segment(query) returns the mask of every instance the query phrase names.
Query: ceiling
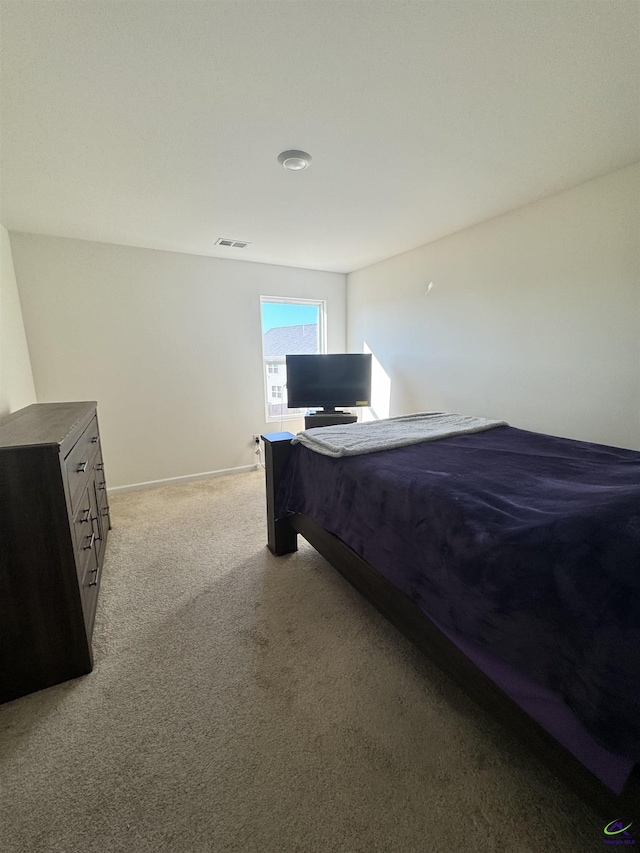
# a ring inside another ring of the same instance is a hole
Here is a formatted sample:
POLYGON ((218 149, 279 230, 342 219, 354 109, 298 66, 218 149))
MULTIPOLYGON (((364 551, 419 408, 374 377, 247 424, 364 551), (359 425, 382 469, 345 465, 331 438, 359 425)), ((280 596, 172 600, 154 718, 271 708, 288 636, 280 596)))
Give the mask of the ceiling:
POLYGON ((2 79, 1 222, 7 229, 346 273, 640 160, 640 15, 637 1, 543 0, 299 0, 237 0, 233 2, 101 2, 30 2, 2 0, 2 79), (276 162, 279 154, 290 147, 310 152, 314 161, 305 172, 289 173, 276 162), (218 237, 251 242, 244 250, 214 246, 218 237))

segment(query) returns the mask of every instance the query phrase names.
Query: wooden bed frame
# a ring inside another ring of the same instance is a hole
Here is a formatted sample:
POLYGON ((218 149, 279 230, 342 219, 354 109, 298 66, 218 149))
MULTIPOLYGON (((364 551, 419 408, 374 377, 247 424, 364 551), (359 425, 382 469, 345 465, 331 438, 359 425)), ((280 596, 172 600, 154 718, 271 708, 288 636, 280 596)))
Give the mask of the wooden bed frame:
POLYGON ((422 612, 412 601, 338 538, 307 516, 293 513, 281 518, 275 518, 275 500, 280 481, 292 451, 292 433, 281 432, 263 435, 265 454, 268 549, 277 556, 297 551, 297 534, 301 535, 405 636, 430 658, 476 703, 531 749, 533 753, 605 820, 640 817, 640 765, 635 766, 622 794, 616 795, 473 664, 422 612))

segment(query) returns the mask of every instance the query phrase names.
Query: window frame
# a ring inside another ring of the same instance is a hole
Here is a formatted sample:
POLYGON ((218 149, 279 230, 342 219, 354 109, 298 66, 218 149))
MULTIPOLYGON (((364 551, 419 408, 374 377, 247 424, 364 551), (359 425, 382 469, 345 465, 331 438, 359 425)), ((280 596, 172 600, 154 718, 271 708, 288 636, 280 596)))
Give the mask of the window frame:
MULTIPOLYGON (((262 357, 263 395, 265 414, 265 422, 269 423, 296 420, 304 418, 304 412, 297 410, 290 412, 286 411, 279 415, 269 415, 268 373, 266 358, 264 352, 264 337, 262 329, 263 312, 262 307, 264 303, 276 303, 296 305, 315 306, 318 311, 318 354, 327 354, 327 299, 314 299, 294 297, 270 296, 260 295, 260 325, 262 357)), ((285 364, 285 356, 272 356, 268 358, 273 360, 277 359, 279 363, 285 364)), ((283 391, 286 387, 286 382, 283 391)))

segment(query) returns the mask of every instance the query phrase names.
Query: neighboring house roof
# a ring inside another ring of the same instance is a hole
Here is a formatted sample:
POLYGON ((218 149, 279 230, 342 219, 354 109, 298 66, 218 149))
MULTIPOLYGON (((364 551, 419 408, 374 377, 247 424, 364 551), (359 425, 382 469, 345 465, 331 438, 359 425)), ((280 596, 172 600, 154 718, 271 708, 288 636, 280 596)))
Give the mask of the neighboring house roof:
POLYGON ((263 351, 265 357, 274 356, 283 356, 287 354, 314 354, 318 352, 318 343, 317 339, 318 329, 317 323, 283 327, 274 327, 263 334, 263 351))

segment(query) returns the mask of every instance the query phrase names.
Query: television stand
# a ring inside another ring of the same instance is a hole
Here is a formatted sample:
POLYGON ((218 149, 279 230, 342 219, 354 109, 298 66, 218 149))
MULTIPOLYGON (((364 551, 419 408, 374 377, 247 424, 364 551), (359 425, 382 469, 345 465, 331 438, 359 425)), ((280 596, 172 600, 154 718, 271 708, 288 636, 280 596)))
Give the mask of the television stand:
POLYGON ((334 410, 305 415, 305 430, 311 428, 357 423, 357 416, 344 412, 334 410))

